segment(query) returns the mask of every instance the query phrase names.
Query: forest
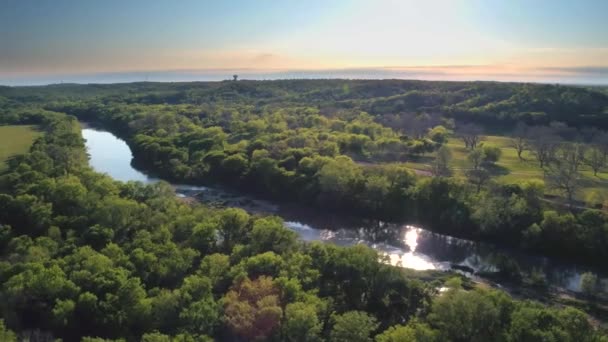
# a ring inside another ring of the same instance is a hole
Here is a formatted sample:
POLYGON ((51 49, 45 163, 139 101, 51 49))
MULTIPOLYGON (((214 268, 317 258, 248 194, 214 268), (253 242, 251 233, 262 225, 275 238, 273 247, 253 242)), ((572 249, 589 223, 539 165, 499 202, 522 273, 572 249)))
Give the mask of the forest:
POLYGON ((6 98, 7 107, 28 104, 76 116, 81 120, 100 123, 128 141, 135 155, 135 162, 169 180, 206 184, 227 184, 240 190, 276 200, 285 201, 387 221, 406 221, 449 235, 493 242, 545 254, 602 266, 602 260, 608 256, 607 215, 601 209, 603 199, 584 206, 574 202, 584 182, 593 183, 590 193, 601 190, 607 195, 608 183, 593 177, 584 178, 581 172, 595 155, 595 171, 603 169, 608 153, 608 135, 602 130, 608 109, 608 95, 593 89, 546 85, 474 82, 469 83, 406 81, 285 80, 261 82, 251 81, 172 84, 148 83, 117 85, 60 85, 45 87, 8 88, 0 94, 6 98), (520 142, 518 156, 529 154, 538 162, 541 178, 512 176, 507 182, 498 181, 494 175, 503 171, 496 165, 503 151, 482 141, 484 133, 498 130, 520 142), (572 210, 566 210, 547 201, 546 194, 565 198, 572 210), (465 142, 461 156, 449 143, 455 139, 465 142), (426 170, 411 168, 419 160, 429 160, 426 170), (439 177, 420 177, 420 173, 435 175, 439 177), (457 171, 452 163, 464 164, 457 171))
MULTIPOLYGON (((477 82, 318 80, 245 81, 79 85, 68 84, 39 87, 0 87, 0 125, 37 127, 39 133, 28 152, 8 159, 0 180, 0 340, 63 341, 256 341, 608 341, 604 328, 577 308, 545 305, 535 301, 514 299, 503 291, 476 284, 452 272, 426 282, 399 268, 387 265, 376 251, 364 246, 340 247, 330 244, 301 242, 277 217, 250 214, 237 208, 217 208, 180 200, 167 183, 118 182, 89 168, 79 121, 99 124, 126 140, 134 153, 134 162, 170 181, 223 185, 271 199, 374 220, 418 224, 433 231, 583 263, 604 270, 608 251, 608 216, 601 200, 580 200, 589 179, 599 179, 591 185, 603 191, 608 151, 608 94, 602 89, 553 85, 477 82), (540 178, 519 177, 516 169, 524 159, 533 165, 540 178), (506 140, 506 146, 496 146, 494 136, 506 140)), ((602 284, 588 276, 587 294, 591 302, 601 291, 602 284)))

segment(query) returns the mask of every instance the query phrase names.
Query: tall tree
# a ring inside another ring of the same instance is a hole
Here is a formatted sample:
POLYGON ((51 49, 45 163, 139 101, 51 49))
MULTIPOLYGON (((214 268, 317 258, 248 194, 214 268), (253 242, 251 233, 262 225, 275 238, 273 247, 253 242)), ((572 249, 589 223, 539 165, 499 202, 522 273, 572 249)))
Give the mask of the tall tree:
POLYGON ((483 132, 482 128, 475 124, 469 123, 465 123, 467 124, 457 125, 456 132, 457 136, 461 138, 465 144, 466 149, 475 149, 479 143, 482 139, 482 132, 483 132))
POLYGON ((509 145, 516 150, 519 160, 523 161, 524 159, 522 155, 524 151, 525 151, 529 148, 529 144, 528 140, 529 136, 529 128, 526 124, 522 122, 518 122, 517 126, 513 132, 509 142, 509 145))
POLYGON ((448 176, 451 174, 450 163, 452 159, 452 155, 451 151, 449 147, 445 146, 440 147, 438 151, 435 159, 432 165, 432 171, 435 176, 448 176))
POLYGON ((474 185, 478 194, 481 190, 482 186, 490 180, 491 176, 490 172, 484 168, 479 168, 475 169, 465 170, 465 175, 470 183, 474 185))
POLYGON ((477 170, 481 168, 484 157, 484 151, 480 148, 476 148, 471 150, 467 156, 468 161, 470 162, 473 170, 477 170))
POLYGON ((585 161, 588 166, 593 170, 595 176, 597 176, 598 172, 602 170, 606 165, 606 157, 599 147, 593 145, 587 154, 585 161))
POLYGON ((557 148, 561 139, 557 136, 551 128, 543 126, 539 127, 534 127, 529 134, 533 137, 530 141, 530 149, 539 163, 539 167, 543 168, 553 159, 557 148))
POLYGON ((557 191, 565 196, 569 205, 572 206, 574 197, 577 194, 581 187, 581 176, 576 165, 568 159, 561 160, 561 159, 549 163, 549 166, 545 169, 544 174, 545 183, 548 188, 557 191))
POLYGON ((561 143, 557 149, 557 159, 560 161, 568 164, 577 171, 583 163, 585 159, 586 146, 581 143, 561 143))

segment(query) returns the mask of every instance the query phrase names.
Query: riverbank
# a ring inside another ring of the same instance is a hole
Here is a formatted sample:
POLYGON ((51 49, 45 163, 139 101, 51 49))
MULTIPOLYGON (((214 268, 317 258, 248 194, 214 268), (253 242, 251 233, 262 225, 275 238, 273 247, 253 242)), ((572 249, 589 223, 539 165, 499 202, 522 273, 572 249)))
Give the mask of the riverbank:
MULTIPOLYGON (((289 228, 297 232, 304 241, 318 240, 342 245, 365 244, 387 255, 393 264, 420 269, 459 270, 470 277, 485 273, 491 275, 507 265, 515 265, 519 273, 526 274, 541 272, 547 280, 548 285, 573 291, 579 291, 580 275, 590 269, 580 266, 546 258, 530 255, 509 249, 438 234, 416 227, 365 220, 323 213, 313 209, 262 200, 220 188, 174 184, 177 193, 183 196, 188 196, 208 204, 220 206, 239 207, 254 213, 276 215, 283 218, 289 228), (407 239, 412 230, 416 231, 415 239, 407 239), (464 268, 471 270, 467 275, 464 268), (504 263, 511 260, 515 262, 504 263)), ((133 156, 126 142, 106 131, 90 127, 83 130, 91 160, 91 166, 98 171, 107 173, 116 179, 127 181, 155 182, 159 180, 133 167, 133 156)))

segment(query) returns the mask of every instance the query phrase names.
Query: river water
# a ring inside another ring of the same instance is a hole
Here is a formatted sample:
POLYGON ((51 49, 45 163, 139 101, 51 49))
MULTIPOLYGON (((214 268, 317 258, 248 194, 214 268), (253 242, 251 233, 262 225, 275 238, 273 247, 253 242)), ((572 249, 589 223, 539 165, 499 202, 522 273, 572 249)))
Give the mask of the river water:
MULTIPOLYGON (((362 244, 368 245, 386 256, 388 262, 394 265, 419 270, 442 270, 453 269, 472 277, 477 277, 477 272, 496 272, 500 262, 506 258, 515 262, 523 272, 542 272, 550 285, 574 291, 580 291, 580 278, 587 268, 542 257, 534 256, 508 249, 434 233, 424 229, 407 225, 391 224, 373 222, 323 213, 294 205, 288 205, 269 202, 217 187, 211 187, 173 184, 177 195, 183 197, 193 197, 202 202, 224 206, 239 207, 254 213, 278 215, 284 220, 286 227, 298 233, 301 240, 308 241, 321 241, 343 246, 362 244)), ((155 182, 159 180, 135 168, 132 164, 133 158, 130 148, 126 143, 109 132, 85 126, 81 133, 85 139, 91 165, 96 171, 105 173, 120 181, 139 181, 145 183, 155 182)))

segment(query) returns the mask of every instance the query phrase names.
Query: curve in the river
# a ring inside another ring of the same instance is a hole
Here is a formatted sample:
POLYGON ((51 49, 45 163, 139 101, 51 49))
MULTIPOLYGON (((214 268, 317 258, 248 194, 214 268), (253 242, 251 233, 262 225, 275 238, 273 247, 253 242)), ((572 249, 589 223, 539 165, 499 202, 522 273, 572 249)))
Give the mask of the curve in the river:
MULTIPOLYGON (((437 234, 412 226, 369 222, 331 215, 323 214, 302 207, 280 205, 218 188, 177 184, 173 184, 178 196, 194 196, 201 201, 219 203, 228 206, 240 207, 252 212, 273 214, 283 218, 287 227, 298 233, 300 238, 305 241, 322 241, 344 246, 359 244, 365 244, 386 255, 389 262, 394 265, 420 270, 452 268, 466 273, 479 272, 492 272, 497 270, 497 264, 506 257, 516 262, 523 272, 542 271, 551 285, 579 292, 580 275, 588 269, 540 257, 534 257, 515 251, 484 244, 437 234)), ((157 182, 158 178, 150 177, 132 166, 133 155, 127 143, 109 132, 85 126, 82 132, 90 158, 90 164, 96 171, 105 173, 120 181, 157 182)))

